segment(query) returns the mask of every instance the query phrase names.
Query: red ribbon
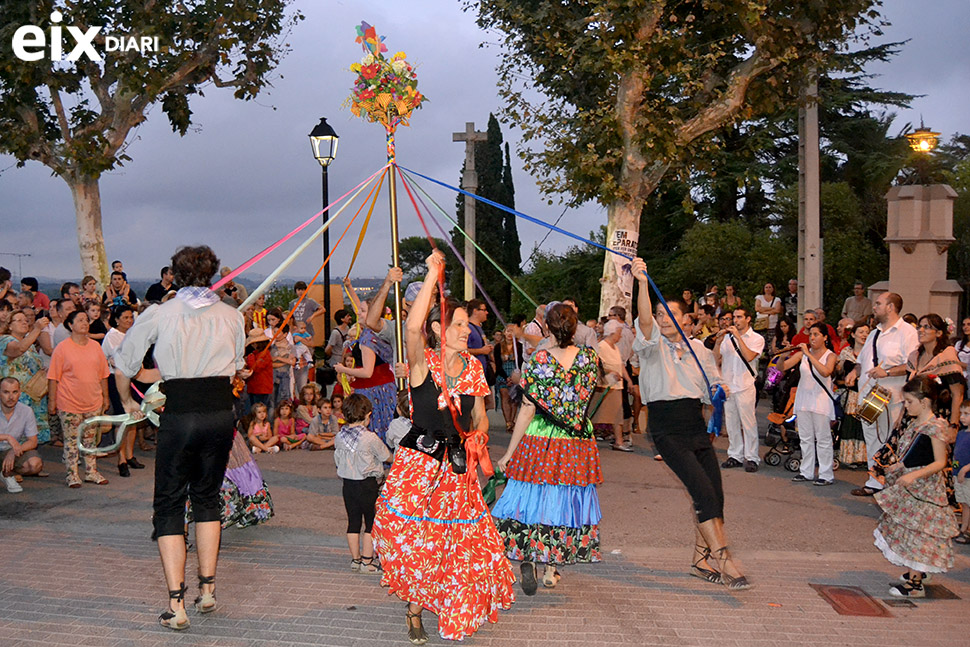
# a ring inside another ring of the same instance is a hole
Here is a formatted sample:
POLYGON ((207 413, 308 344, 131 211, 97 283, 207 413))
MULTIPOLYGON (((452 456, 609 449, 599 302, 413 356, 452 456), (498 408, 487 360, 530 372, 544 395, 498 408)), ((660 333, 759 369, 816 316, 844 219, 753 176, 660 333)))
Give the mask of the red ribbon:
POLYGON ((465 476, 470 486, 477 486, 477 474, 476 467, 481 467, 482 471, 486 478, 490 478, 494 472, 487 446, 489 436, 486 430, 475 430, 464 436, 465 447, 467 460, 467 470, 465 476))

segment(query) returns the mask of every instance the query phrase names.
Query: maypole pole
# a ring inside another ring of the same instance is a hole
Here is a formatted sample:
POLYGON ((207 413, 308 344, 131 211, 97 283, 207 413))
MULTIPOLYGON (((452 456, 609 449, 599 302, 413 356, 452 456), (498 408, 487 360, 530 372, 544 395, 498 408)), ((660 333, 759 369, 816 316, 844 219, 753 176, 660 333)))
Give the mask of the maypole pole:
MULTIPOLYGON (((414 69, 407 61, 404 52, 397 52, 391 59, 384 56, 387 48, 373 26, 363 21, 356 29, 356 42, 361 44, 365 54, 361 61, 350 66, 352 71, 358 74, 350 99, 351 112, 356 116, 361 116, 372 122, 379 122, 385 127, 387 159, 389 166, 389 196, 390 206, 392 267, 399 267, 399 236, 397 202, 397 169, 395 161, 395 136, 398 125, 408 126, 409 115, 427 99, 417 89, 417 80, 414 69)), ((397 361, 404 361, 402 309, 402 294, 400 284, 394 283, 394 303, 397 361)), ((404 379, 398 379, 398 389, 404 388, 404 379)))

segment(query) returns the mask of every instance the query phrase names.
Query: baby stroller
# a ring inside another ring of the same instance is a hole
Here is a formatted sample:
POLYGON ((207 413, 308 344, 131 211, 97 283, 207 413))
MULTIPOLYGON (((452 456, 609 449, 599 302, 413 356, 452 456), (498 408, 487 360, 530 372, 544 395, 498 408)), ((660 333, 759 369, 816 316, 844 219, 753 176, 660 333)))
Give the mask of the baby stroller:
MULTIPOLYGON (((797 387, 793 387, 790 392, 789 398, 783 412, 774 412, 768 415, 769 424, 764 441, 770 447, 763 459, 765 463, 771 466, 779 466, 784 460, 784 468, 791 472, 798 472, 801 464, 801 449, 796 424, 796 417, 793 409, 797 387)), ((837 453, 839 440, 837 429, 833 429, 833 446, 837 453)), ((833 470, 839 470, 840 462, 836 456, 833 460, 833 470)))

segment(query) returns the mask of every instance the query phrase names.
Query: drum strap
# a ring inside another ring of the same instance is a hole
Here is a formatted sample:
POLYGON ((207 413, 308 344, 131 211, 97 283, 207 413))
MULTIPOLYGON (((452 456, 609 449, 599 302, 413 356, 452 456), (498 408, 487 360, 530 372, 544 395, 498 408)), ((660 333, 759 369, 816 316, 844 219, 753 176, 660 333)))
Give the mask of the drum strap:
POLYGON ((877 346, 880 333, 880 330, 877 326, 873 334, 873 366, 875 367, 879 366, 878 350, 878 346, 877 346))

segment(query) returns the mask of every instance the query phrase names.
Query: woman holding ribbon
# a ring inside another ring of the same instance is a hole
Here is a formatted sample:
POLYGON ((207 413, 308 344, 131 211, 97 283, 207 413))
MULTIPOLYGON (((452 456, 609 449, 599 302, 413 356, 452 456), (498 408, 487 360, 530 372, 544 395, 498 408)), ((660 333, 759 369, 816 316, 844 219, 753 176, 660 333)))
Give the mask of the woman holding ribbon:
POLYGON ((538 587, 536 561, 546 564, 542 582, 548 588, 555 587, 560 578, 556 565, 600 561, 598 525, 601 516, 596 487, 603 480, 592 424, 586 416, 587 406, 593 395, 598 373, 595 350, 587 346, 577 347, 572 343, 577 323, 576 313, 568 306, 556 304, 546 313, 546 325, 557 344, 536 352, 524 368, 524 397, 507 452, 498 462, 498 467, 508 475, 508 483, 493 512, 510 558, 521 560, 521 586, 526 595, 534 595, 538 587))
POLYGON ((439 615, 438 630, 443 639, 461 639, 474 633, 485 621, 497 622, 498 608, 508 609, 514 600, 512 569, 504 556, 504 547, 482 497, 476 471, 479 461, 486 476, 492 472, 486 446, 488 423, 483 399, 488 390, 481 364, 467 352, 468 316, 465 309, 449 303, 432 308, 432 297, 444 268, 444 256, 437 250, 427 259, 428 273, 407 317, 406 332, 412 428, 401 442, 379 500, 372 535, 383 569, 382 584, 408 603, 407 615, 408 637, 413 644, 424 644, 428 640, 420 616, 425 608, 439 615))

